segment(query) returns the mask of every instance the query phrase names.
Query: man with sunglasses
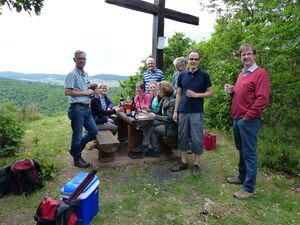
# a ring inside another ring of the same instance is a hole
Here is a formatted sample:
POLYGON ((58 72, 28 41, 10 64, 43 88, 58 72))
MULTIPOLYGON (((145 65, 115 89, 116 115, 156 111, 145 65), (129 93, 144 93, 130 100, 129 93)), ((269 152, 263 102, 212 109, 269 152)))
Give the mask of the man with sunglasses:
POLYGON ((256 57, 256 49, 253 45, 245 44, 239 47, 239 53, 240 59, 244 65, 243 69, 240 73, 234 86, 230 84, 225 84, 224 89, 226 93, 230 94, 232 98, 231 115, 233 119, 233 129, 235 144, 239 152, 238 176, 233 178, 228 178, 227 182, 231 184, 243 185, 242 191, 235 192, 233 196, 238 199, 247 199, 253 196, 255 191, 257 172, 257 153, 256 149, 258 133, 260 125, 260 116, 262 112, 267 105, 269 100, 270 84, 267 72, 261 67, 257 66, 255 61, 256 57))
POLYGON ((187 152, 190 148, 196 157, 192 168, 192 174, 196 176, 200 175, 200 157, 203 152, 203 123, 204 119, 203 110, 203 99, 212 96, 213 94, 212 86, 209 74, 205 71, 199 68, 199 65, 201 61, 201 53, 197 50, 191 50, 188 55, 188 59, 189 69, 181 73, 178 78, 178 87, 176 97, 175 109, 173 116, 173 120, 178 123, 178 144, 181 154, 181 161, 174 166, 170 171, 175 172, 188 169, 187 156, 187 152))

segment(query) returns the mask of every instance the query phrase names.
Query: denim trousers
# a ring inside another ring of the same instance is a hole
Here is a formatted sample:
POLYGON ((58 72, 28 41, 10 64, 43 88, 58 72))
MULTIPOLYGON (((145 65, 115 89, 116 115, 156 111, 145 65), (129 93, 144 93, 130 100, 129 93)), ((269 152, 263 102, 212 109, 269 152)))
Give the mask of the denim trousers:
POLYGON ((238 176, 241 181, 243 181, 243 190, 247 192, 254 192, 256 184, 258 162, 257 149, 256 151, 258 133, 260 126, 260 118, 256 118, 248 121, 241 119, 237 119, 233 120, 233 130, 235 143, 236 147, 239 151, 239 162, 238 166, 239 176, 238 176))
POLYGON ((85 147, 87 143, 93 139, 93 137, 97 135, 98 130, 94 120, 92 116, 90 108, 86 107, 76 106, 70 106, 68 112, 68 116, 71 121, 72 132, 72 137, 70 154, 73 156, 75 162, 81 159, 81 153, 82 151, 85 147), (82 138, 82 134, 83 126, 87 130, 82 138))

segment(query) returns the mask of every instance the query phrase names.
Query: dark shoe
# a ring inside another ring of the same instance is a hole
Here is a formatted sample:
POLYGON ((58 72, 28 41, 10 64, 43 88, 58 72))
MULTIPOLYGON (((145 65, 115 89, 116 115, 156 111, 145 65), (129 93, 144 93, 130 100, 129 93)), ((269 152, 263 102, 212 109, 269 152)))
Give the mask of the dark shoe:
POLYGON ((148 147, 143 145, 140 145, 138 146, 132 150, 132 152, 137 153, 143 153, 147 151, 148 147))
POLYGON ((86 168, 90 167, 90 163, 85 162, 83 159, 81 159, 79 160, 74 162, 74 165, 77 167, 82 168, 86 168))
POLYGON ((145 156, 149 157, 153 157, 158 158, 160 157, 160 152, 155 150, 151 148, 149 149, 145 152, 145 156))
POLYGON ((142 152, 138 152, 140 153, 134 152, 132 151, 129 155, 130 158, 135 159, 139 159, 144 157, 144 153, 142 152))
POLYGON ((241 200, 245 200, 250 198, 254 196, 254 192, 238 191, 240 192, 236 192, 233 194, 233 198, 234 197, 241 200))
POLYGON ((241 185, 243 184, 243 180, 242 182, 238 177, 233 177, 235 178, 227 178, 227 182, 230 184, 241 185))
POLYGON ((187 163, 183 163, 181 160, 180 162, 173 166, 171 169, 172 172, 177 172, 183 170, 187 170, 188 168, 188 164, 187 163))
POLYGON ((192 172, 193 176, 197 176, 201 175, 201 173, 199 165, 195 164, 192 166, 192 172))

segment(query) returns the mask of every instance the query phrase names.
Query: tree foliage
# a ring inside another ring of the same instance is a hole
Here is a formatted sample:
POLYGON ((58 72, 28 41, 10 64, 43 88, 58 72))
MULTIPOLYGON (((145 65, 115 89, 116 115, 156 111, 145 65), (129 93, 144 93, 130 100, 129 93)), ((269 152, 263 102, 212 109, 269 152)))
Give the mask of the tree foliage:
POLYGON ((36 15, 39 15, 44 4, 44 0, 0 0, 0 16, 1 14, 1 10, 4 5, 7 5, 12 11, 13 9, 19 13, 19 12, 24 11, 28 12, 30 15, 30 12, 34 11, 36 15))

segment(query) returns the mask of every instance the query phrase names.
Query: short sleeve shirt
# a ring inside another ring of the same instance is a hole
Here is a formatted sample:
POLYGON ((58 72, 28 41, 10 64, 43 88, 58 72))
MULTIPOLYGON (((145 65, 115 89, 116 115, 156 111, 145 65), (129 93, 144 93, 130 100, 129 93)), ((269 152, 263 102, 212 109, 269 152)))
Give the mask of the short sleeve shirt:
MULTIPOLYGON (((80 70, 76 67, 67 75, 64 86, 64 88, 80 90, 80 91, 84 91, 88 90, 90 82, 89 78, 87 73, 80 70)), ((88 96, 79 96, 75 97, 69 96, 69 103, 77 103, 90 104, 91 102, 91 98, 88 96)))
POLYGON ((209 74, 205 71, 199 68, 193 73, 189 71, 188 70, 181 73, 180 74, 178 78, 178 87, 181 88, 181 97, 179 105, 178 112, 185 113, 203 113, 203 98, 194 98, 186 96, 186 92, 188 89, 193 91, 197 93, 202 93, 206 92, 207 88, 211 87, 212 86, 209 74))

